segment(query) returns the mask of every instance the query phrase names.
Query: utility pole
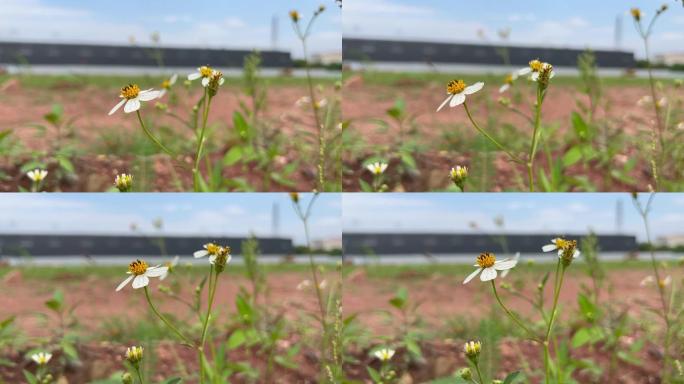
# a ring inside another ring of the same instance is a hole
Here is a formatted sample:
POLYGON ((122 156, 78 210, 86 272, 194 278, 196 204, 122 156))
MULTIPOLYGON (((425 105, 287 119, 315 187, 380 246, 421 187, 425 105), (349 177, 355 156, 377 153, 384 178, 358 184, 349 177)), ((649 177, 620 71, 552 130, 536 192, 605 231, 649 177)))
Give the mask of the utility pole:
POLYGON ((614 38, 614 48, 617 50, 621 49, 622 43, 622 15, 618 14, 616 17, 615 23, 614 38))
POLYGON ((271 46, 274 50, 278 48, 278 19, 277 15, 273 15, 271 23, 271 46))

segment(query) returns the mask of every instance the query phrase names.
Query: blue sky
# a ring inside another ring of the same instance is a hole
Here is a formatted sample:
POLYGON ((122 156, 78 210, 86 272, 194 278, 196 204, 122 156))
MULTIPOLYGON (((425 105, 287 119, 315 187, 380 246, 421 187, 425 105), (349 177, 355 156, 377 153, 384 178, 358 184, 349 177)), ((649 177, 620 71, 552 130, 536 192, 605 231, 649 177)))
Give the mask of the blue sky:
POLYGON ((684 49, 684 9, 679 1, 670 0, 491 0, 345 0, 343 26, 344 36, 365 36, 422 39, 463 42, 481 40, 478 36, 478 30, 482 30, 490 41, 498 41, 497 30, 511 27, 511 41, 516 44, 565 46, 574 47, 612 48, 616 16, 622 16, 622 47, 640 54, 644 52, 628 11, 633 6, 641 7, 648 20, 662 3, 668 4, 671 8, 659 20, 653 36, 653 49, 654 53, 684 49))
MULTIPOLYGON (((618 201, 622 201, 623 221, 622 232, 643 239, 643 224, 633 205, 629 194, 600 193, 596 194, 584 193, 556 194, 484 193, 450 194, 444 193, 362 194, 343 194, 343 231, 359 231, 420 232, 426 231, 474 233, 469 223, 477 223, 480 231, 498 232, 493 220, 499 216, 503 217, 508 232, 544 232, 560 234, 571 233, 583 233, 590 229, 600 233, 616 233, 616 206, 618 201)), ((657 194, 653 203, 651 222, 654 237, 675 234, 684 234, 684 194, 657 194)), ((646 201, 647 196, 643 195, 641 200, 646 201)))
MULTIPOLYGON (((264 236, 273 235, 271 215, 274 203, 278 205, 280 220, 278 235, 292 238, 299 244, 304 243, 303 228, 295 214, 288 193, 230 194, 104 194, 100 193, 86 194, 67 194, 1 194, 0 199, 0 232, 69 233, 130 234, 133 222, 141 233, 157 233, 151 222, 159 218, 163 220, 163 232, 171 234, 202 235, 216 236, 221 235, 247 235, 251 233, 264 236)), ((314 206, 310 226, 313 239, 324 239, 341 238, 341 200, 338 194, 320 195, 314 206)), ((302 200, 307 203, 312 194, 302 194, 302 200)))
POLYGON ((341 12, 333 0, 262 0, 258 1, 158 0, 127 0, 105 1, 63 0, 0 0, 0 40, 29 40, 73 42, 103 42, 121 44, 128 44, 130 35, 142 44, 148 43, 150 34, 155 31, 160 32, 163 43, 169 45, 256 48, 271 48, 271 21, 274 16, 279 19, 279 48, 292 51, 296 56, 301 52, 288 18, 288 12, 292 9, 298 9, 306 20, 320 4, 326 5, 327 9, 316 23, 310 44, 312 52, 341 51, 341 12))

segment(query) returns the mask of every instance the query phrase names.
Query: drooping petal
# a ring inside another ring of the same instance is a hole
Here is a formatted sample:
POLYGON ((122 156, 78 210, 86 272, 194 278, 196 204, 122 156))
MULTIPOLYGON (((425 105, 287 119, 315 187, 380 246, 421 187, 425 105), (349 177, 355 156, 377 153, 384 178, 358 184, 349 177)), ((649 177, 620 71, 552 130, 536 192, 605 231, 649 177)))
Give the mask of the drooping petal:
POLYGON ((449 94, 447 97, 441 104, 437 109, 437 113, 438 112, 450 101, 453 96, 454 95, 449 94))
POLYGON ((454 107, 460 105, 464 103, 466 99, 466 95, 462 93, 460 93, 453 96, 449 104, 450 107, 454 107))
POLYGON ((479 273, 482 271, 482 268, 478 268, 466 278, 463 282, 463 284, 466 284, 474 278, 479 273))
POLYGON ((159 278, 162 282, 169 274, 170 273, 166 272, 160 276, 159 277, 159 278))
POLYGON ((543 252, 549 252, 554 250, 558 248, 557 247, 555 244, 547 244, 542 247, 543 252))
POLYGON ((549 78, 551 79, 555 76, 555 72, 553 71, 551 71, 549 78))
POLYGON ((526 67, 519 70, 518 73, 519 76, 523 76, 528 74, 533 71, 532 70, 530 67, 526 67))
POLYGON ((506 260, 494 262, 496 263, 493 266, 493 268, 500 271, 507 270, 511 269, 516 266, 518 261, 514 259, 506 259, 506 260))
POLYGON ((495 268, 494 267, 484 268, 480 276, 481 281, 489 281, 495 279, 497 276, 497 272, 495 268))
POLYGON ((210 81, 211 80, 207 77, 206 77, 202 79, 202 83, 201 81, 203 87, 207 87, 210 81))
POLYGON ((144 101, 150 101, 155 99, 159 97, 160 91, 152 90, 148 90, 150 91, 141 91, 138 97, 139 100, 144 101))
POLYGON ((125 102, 126 103, 127 100, 126 99, 122 99, 120 102, 115 105, 109 113, 108 115, 110 115, 114 114, 117 110, 121 108, 122 104, 123 106, 125 102))
POLYGON ((140 109, 141 105, 140 101, 136 98, 127 101, 124 107, 124 112, 126 113, 130 113, 136 111, 140 109))
POLYGON ((188 75, 187 79, 191 81, 195 80, 201 77, 201 74, 199 72, 195 72, 188 75))
POLYGON ((539 76, 539 72, 535 72, 530 76, 530 80, 535 81, 535 82, 538 81, 539 76))
POLYGON ((501 86, 499 90, 499 93, 503 93, 507 91, 510 87, 510 85, 509 84, 505 84, 501 86))
POLYGON ((579 257, 581 253, 580 251, 576 249, 573 255, 573 258, 575 258, 579 257))
POLYGON ((199 258, 207 256, 210 253, 206 250, 200 250, 193 253, 194 258, 199 258))
POLYGON ((166 93, 166 89, 161 89, 163 90, 160 90, 158 98, 163 98, 163 97, 166 93))
POLYGON ((478 82, 474 84, 465 88, 463 92, 466 95, 474 94, 482 89, 484 85, 484 82, 478 82))
POLYGON ((209 260, 210 263, 213 264, 214 264, 217 258, 217 256, 215 255, 210 255, 209 260))
POLYGON ((132 286, 134 289, 138 289, 147 286, 149 283, 149 278, 144 274, 142 275, 137 275, 133 280, 132 286))
POLYGON ((226 79, 222 77, 222 79, 221 77, 218 83, 220 87, 221 86, 224 84, 225 80, 226 79))
POLYGON ((169 85, 174 85, 176 83, 178 76, 177 74, 173 74, 169 80, 169 85))
POLYGON ((145 273, 146 276, 151 277, 158 277, 162 275, 168 271, 168 267, 155 266, 157 267, 149 267, 145 273))
POLYGON ((125 287, 134 277, 132 274, 131 276, 127 277, 116 289, 116 291, 119 291, 125 287))

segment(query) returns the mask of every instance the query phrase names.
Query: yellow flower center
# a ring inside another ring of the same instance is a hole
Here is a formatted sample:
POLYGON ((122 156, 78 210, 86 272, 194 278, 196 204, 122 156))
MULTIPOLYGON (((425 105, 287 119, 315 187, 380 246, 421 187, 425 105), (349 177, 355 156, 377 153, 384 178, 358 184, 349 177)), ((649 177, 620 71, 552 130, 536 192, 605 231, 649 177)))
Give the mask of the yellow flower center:
POLYGON ((576 246, 576 241, 574 240, 568 240, 561 238, 559 238, 555 240, 555 245, 560 249, 565 250, 569 249, 577 247, 576 246))
POLYGON ((210 254, 215 255, 219 252, 220 246, 217 245, 213 243, 210 243, 206 245, 205 248, 210 254))
POLYGON ((148 268, 148 264, 144 261, 140 260, 132 261, 129 265, 129 270, 132 274, 137 276, 140 275, 144 274, 148 268))
POLYGON ((123 87, 120 94, 123 98, 130 100, 135 98, 139 95, 140 91, 140 87, 138 85, 134 84, 130 84, 123 87))
POLYGON ((203 66, 199 68, 199 71, 202 77, 209 77, 212 75, 213 71, 213 70, 211 67, 207 66, 203 66))
POLYGON ((505 83, 510 85, 513 84, 513 76, 510 74, 508 74, 505 79, 504 81, 505 83))
POLYGON ((496 260, 495 254, 486 252, 481 254, 477 257, 477 264, 482 268, 487 268, 491 267, 495 264, 496 260))
POLYGON ((535 59, 529 62, 529 66, 532 70, 534 72, 538 72, 542 69, 543 63, 540 61, 535 59))
POLYGON ((462 80, 451 80, 447 85, 447 92, 452 95, 460 93, 466 88, 466 83, 462 80))
POLYGON ((635 20, 639 21, 641 17, 641 12, 639 8, 632 8, 630 12, 635 20))
POLYGON ((169 80, 164 80, 161 85, 162 88, 166 89, 170 89, 171 85, 169 80))

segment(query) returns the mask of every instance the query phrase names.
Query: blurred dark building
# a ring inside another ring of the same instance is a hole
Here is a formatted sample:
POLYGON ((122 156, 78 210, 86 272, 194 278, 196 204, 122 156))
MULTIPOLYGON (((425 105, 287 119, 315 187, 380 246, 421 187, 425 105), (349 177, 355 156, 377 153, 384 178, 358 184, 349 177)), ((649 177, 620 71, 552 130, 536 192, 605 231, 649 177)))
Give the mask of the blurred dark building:
MULTIPOLYGON (((585 50, 558 48, 544 48, 479 44, 445 43, 431 42, 384 40, 351 38, 343 38, 343 61, 405 63, 458 64, 483 64, 502 65, 501 49, 508 49, 512 65, 526 66, 532 58, 548 62, 556 66, 565 66, 576 67, 578 58, 585 50)), ((610 50, 598 50, 593 52, 599 67, 610 68, 634 68, 636 64, 635 58, 632 52, 610 50)))
MULTIPOLYGON (((253 52, 249 50, 214 49, 186 48, 164 48, 133 46, 121 46, 70 44, 0 42, 0 64, 57 65, 153 66, 159 66, 158 56, 166 67, 197 67, 201 65, 209 65, 219 67, 242 67, 245 58, 253 52)), ((282 68, 292 66, 292 60, 289 52, 269 50, 259 51, 263 67, 282 68)))
MULTIPOLYGON (((195 251, 201 249, 203 244, 210 242, 230 246, 234 255, 241 254, 241 244, 248 238, 230 237, 211 238, 203 237, 175 237, 111 236, 75 235, 22 235, 6 234, 0 236, 0 256, 87 256, 91 257, 104 256, 119 256, 132 257, 161 255, 161 250, 165 249, 168 255, 190 256, 195 251)), ((283 238, 257 238, 261 254, 282 255, 287 255, 293 252, 292 240, 283 238)))
MULTIPOLYGON (((490 252, 499 253, 505 252, 502 246, 502 238, 505 242, 509 252, 534 253, 542 253, 541 249, 543 245, 549 244, 551 239, 559 236, 554 234, 431 234, 405 233, 401 234, 377 233, 343 233, 343 247, 345 255, 410 255, 433 254, 454 254, 490 252)), ((638 245, 635 237, 626 235, 597 235, 599 249, 604 252, 629 252, 638 250, 638 245)), ((584 235, 577 235, 567 234, 565 238, 578 240, 581 247, 581 240, 584 235)))

